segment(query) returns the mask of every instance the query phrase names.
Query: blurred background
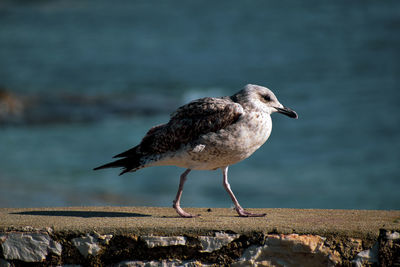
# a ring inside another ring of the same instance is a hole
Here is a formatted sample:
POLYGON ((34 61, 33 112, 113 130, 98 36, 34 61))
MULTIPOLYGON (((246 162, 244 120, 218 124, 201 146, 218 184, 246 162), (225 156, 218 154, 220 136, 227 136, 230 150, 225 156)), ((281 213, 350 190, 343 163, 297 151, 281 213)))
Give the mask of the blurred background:
MULTIPOLYGON (((273 89, 281 103, 299 112, 298 121, 279 114, 273 114, 274 129, 268 142, 248 159, 229 168, 231 185, 243 207, 268 208, 400 209, 400 21, 398 0, 376 1, 239 1, 127 1, 86 0, 22 1, 1 0, 0 5, 0 207, 22 207, 108 205, 170 206, 178 188, 179 176, 184 170, 176 167, 155 167, 120 176, 116 169, 93 172, 92 168, 111 160, 112 156, 136 145, 151 126, 169 121, 169 113, 186 102, 200 97, 232 95, 248 83, 263 85, 273 89)), ((183 194, 182 207, 230 207, 232 202, 222 186, 222 173, 218 171, 195 171, 190 174, 183 194)))

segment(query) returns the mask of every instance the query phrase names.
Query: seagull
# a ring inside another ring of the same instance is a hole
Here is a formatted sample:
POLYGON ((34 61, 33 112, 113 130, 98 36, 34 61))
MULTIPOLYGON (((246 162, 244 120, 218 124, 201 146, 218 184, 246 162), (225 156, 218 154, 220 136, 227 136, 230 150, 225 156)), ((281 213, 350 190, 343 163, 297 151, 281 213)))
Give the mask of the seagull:
POLYGON ((263 86, 248 84, 239 92, 231 96, 217 98, 207 97, 195 100, 180 107, 170 115, 170 122, 152 127, 137 146, 115 156, 117 160, 95 168, 94 170, 119 167, 123 169, 120 175, 129 172, 134 172, 140 169, 153 166, 178 166, 186 169, 181 175, 177 194, 173 202, 173 207, 181 217, 190 218, 199 216, 188 213, 181 208, 180 203, 184 185, 190 170, 212 170, 221 169, 223 174, 223 186, 228 193, 235 207, 236 211, 240 217, 261 217, 267 214, 252 213, 243 209, 231 189, 228 179, 228 167, 247 158, 265 143, 271 134, 272 126, 271 114, 277 112, 296 119, 299 117, 295 111, 282 105, 272 91, 263 86))

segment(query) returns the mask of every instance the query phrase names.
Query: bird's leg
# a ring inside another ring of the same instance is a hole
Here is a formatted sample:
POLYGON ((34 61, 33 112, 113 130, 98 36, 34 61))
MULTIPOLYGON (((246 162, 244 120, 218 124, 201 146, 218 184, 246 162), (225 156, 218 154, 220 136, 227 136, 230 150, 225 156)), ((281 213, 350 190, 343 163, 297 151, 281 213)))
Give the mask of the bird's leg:
POLYGON ((223 174, 223 185, 226 190, 230 196, 235 206, 235 210, 236 210, 240 217, 262 217, 266 215, 265 213, 261 214, 251 213, 244 210, 240 205, 234 194, 231 189, 228 180, 228 166, 222 168, 223 174))
POLYGON ((184 211, 180 206, 180 199, 182 195, 184 184, 187 178, 188 173, 192 170, 191 169, 187 169, 184 173, 182 173, 180 177, 180 181, 178 191, 175 199, 173 202, 173 207, 176 211, 181 217, 187 218, 198 217, 195 215, 193 215, 184 211))

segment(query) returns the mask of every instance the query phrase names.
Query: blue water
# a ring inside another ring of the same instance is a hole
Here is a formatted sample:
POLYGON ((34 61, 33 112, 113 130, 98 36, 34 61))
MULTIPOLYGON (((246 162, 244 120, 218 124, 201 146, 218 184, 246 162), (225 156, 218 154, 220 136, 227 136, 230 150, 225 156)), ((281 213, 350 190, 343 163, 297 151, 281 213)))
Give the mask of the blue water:
MULTIPOLYGON (((7 124, 0 127, 0 207, 68 206, 73 205, 125 205, 170 206, 177 189, 180 173, 184 171, 176 167, 154 167, 120 177, 116 169, 94 172, 92 168, 110 160, 112 156, 137 144, 150 127, 168 121, 168 113, 188 101, 197 97, 232 95, 247 83, 261 84, 272 88, 282 103, 298 112, 300 119, 294 120, 278 114, 273 115, 274 127, 269 141, 247 160, 230 167, 230 183, 243 207, 378 209, 400 209, 400 74, 400 22, 398 14, 400 2, 394 0, 382 2, 372 1, 297 2, 289 1, 220 1, 216 2, 158 1, 95 1, 75 1, 3 1, 0 7, 0 85, 18 96, 34 96, 38 98, 56 98, 57 107, 44 103, 30 110, 38 116, 52 116, 65 96, 101 97, 103 102, 85 109, 73 102, 65 106, 71 118, 42 123, 7 124), (131 98, 134 112, 116 114, 101 108, 111 102, 114 106, 128 105, 131 98), (77 118, 91 113, 89 121, 77 118)), ((222 173, 218 171, 195 171, 190 173, 183 195, 183 206, 208 207, 231 207, 230 199, 222 187, 222 173)))

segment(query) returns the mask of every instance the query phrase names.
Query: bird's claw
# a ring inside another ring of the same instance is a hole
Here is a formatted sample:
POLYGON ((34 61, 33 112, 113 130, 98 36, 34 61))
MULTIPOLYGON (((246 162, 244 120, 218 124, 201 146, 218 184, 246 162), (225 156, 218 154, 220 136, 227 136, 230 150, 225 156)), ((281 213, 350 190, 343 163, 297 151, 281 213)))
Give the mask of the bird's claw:
POLYGON ((243 209, 236 209, 236 210, 240 217, 262 217, 266 216, 266 213, 253 213, 246 211, 243 209))
POLYGON ((177 210, 177 212, 181 217, 186 218, 193 218, 201 216, 199 215, 194 215, 190 213, 184 212, 183 210, 179 212, 177 210))
POLYGON ((180 216, 184 218, 193 218, 201 216, 199 215, 194 215, 190 213, 184 211, 180 206, 174 205, 173 207, 180 216))

